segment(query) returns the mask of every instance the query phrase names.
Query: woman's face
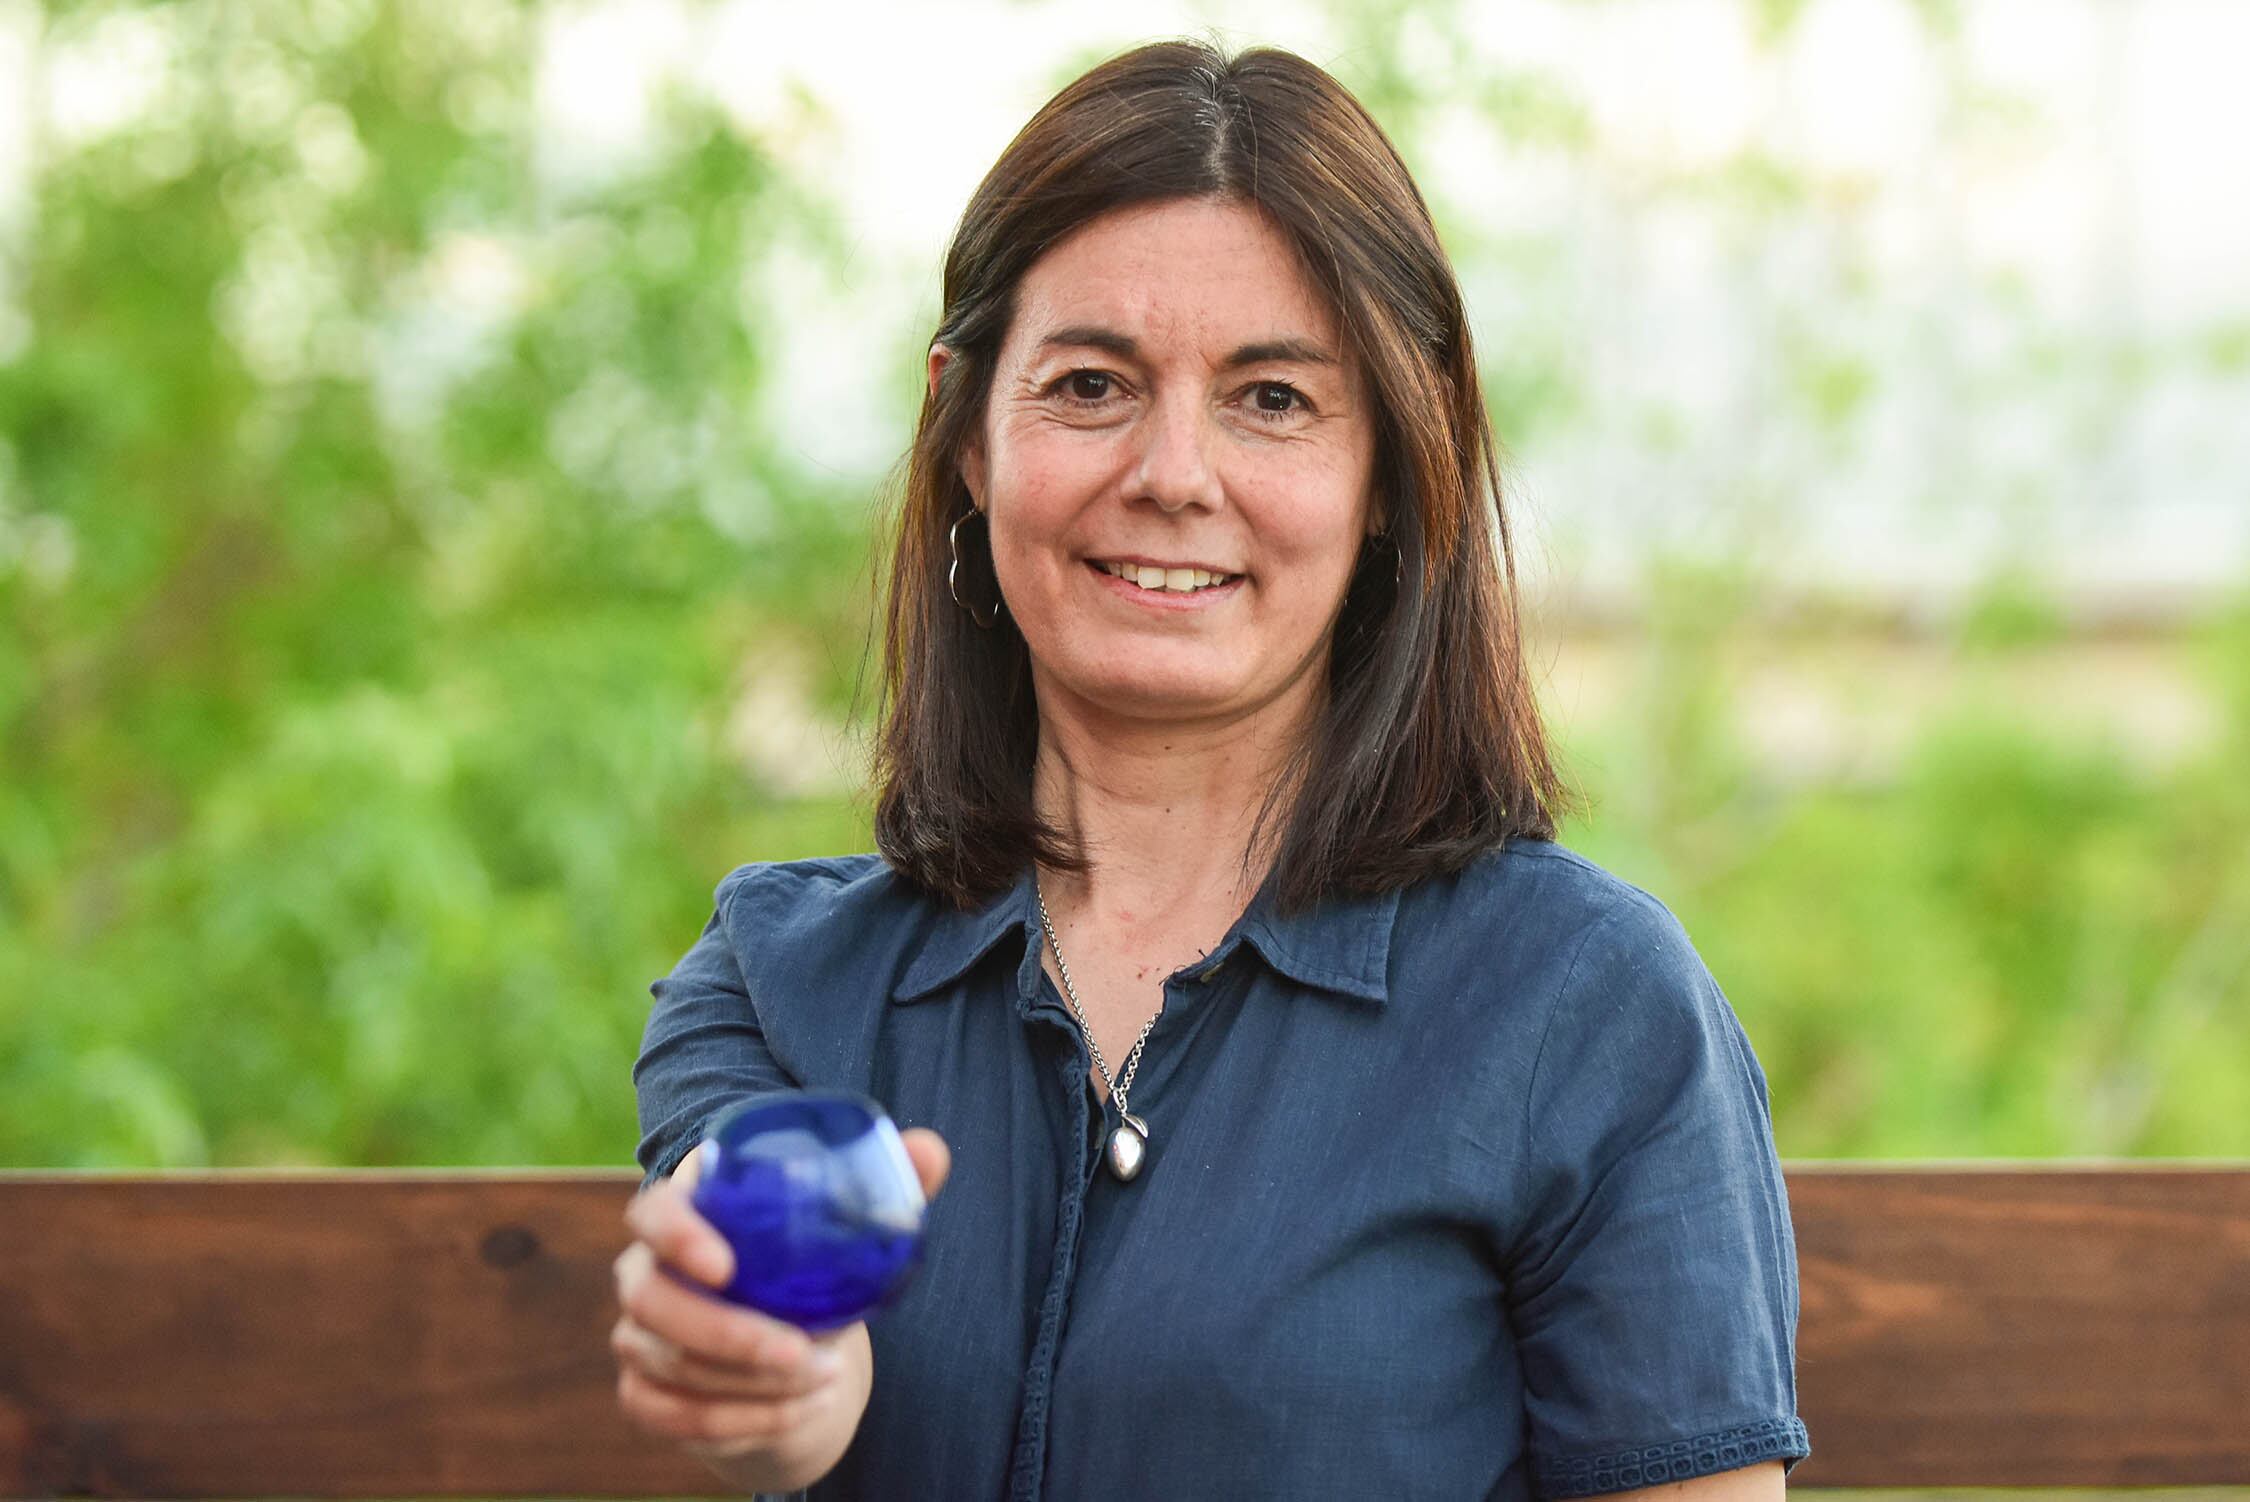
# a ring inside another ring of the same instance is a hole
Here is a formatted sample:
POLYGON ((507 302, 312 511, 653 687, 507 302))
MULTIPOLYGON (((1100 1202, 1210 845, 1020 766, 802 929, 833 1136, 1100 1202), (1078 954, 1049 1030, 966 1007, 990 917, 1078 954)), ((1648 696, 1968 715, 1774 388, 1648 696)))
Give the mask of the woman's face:
POLYGON ((990 523, 991 548, 1008 610, 1028 643, 1043 713, 1063 695, 1086 708, 1134 719, 1227 721, 1270 708, 1301 712, 1324 683, 1329 637, 1365 536, 1372 530, 1373 415, 1330 308, 1305 278, 1286 242, 1253 208, 1198 198, 1117 211, 1089 223, 1046 252, 1020 281, 1013 321, 999 355, 981 436, 963 456, 963 477, 990 523))

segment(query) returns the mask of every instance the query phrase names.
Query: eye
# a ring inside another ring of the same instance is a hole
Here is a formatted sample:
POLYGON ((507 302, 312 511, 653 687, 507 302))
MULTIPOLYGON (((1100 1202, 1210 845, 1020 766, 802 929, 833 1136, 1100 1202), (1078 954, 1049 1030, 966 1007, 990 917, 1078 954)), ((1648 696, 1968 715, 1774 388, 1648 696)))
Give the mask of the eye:
POLYGON ((1061 390, 1070 400, 1089 404, 1099 403, 1111 394, 1114 378, 1107 372, 1088 369, 1070 371, 1058 380, 1049 390, 1061 390))
POLYGON ((1252 389, 1252 406, 1262 416, 1285 415, 1310 405, 1298 389, 1284 382, 1267 381, 1257 383, 1252 389))

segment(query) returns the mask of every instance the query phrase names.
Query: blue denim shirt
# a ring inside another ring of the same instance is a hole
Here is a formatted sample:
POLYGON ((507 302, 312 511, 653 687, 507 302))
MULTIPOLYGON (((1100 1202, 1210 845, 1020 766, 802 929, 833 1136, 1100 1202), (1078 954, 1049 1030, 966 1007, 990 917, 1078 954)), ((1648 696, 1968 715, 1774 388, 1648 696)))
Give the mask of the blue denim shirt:
POLYGON ((952 1146, 953 1172, 928 1213, 923 1265, 897 1303, 869 1320, 875 1387, 855 1443, 810 1499, 1568 1498, 1685 1479, 1810 1450, 1795 1404, 1796 1257, 1762 1072, 1735 1015, 1673 914, 1657 899, 1557 843, 1518 840, 1455 876, 1281 917, 1262 891, 1213 952, 1169 978, 1130 1096, 1152 1139, 1141 1176, 1121 1184, 1099 1162, 1107 1124, 1076 1023, 1041 966, 1031 875, 981 910, 965 913, 916 891, 873 855, 742 867, 720 883, 710 924, 655 995, 636 1070, 646 1183, 669 1173, 723 1110, 756 1093, 799 1086, 857 1089, 952 1146))

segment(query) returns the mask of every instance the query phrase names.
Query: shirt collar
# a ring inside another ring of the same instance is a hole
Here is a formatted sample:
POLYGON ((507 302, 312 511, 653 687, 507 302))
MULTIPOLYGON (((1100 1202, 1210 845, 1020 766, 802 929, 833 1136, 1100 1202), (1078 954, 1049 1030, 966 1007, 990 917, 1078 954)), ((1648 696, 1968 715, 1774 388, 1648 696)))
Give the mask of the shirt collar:
POLYGON ((892 991, 893 1002, 909 1004, 930 998, 984 957, 1007 933, 1021 931, 1027 953, 1038 931, 1032 869, 1028 864, 1011 888, 975 910, 943 907, 915 958, 892 991))
MULTIPOLYGON (((1397 888, 1367 896, 1325 898, 1299 913, 1284 916, 1275 911, 1273 883, 1270 877, 1236 928, 1259 952, 1270 967, 1311 988, 1379 1005, 1387 1003, 1391 944, 1400 897, 1397 888)), ((1222 953, 1235 941, 1232 935, 1221 947, 1222 953)))
MULTIPOLYGON (((1378 1005, 1387 1003, 1390 950, 1400 896, 1397 889, 1369 896, 1329 898, 1293 915, 1276 912, 1274 881, 1270 874, 1237 924, 1201 964, 1215 967, 1246 941, 1271 969, 1316 990, 1378 1005)), ((891 995, 896 1004, 910 1004, 930 998, 967 971, 1012 932, 1023 935, 1022 963, 1018 967, 1019 989, 1027 998, 1037 983, 1037 944, 1040 938, 1032 870, 1028 865, 1011 888, 975 910, 944 909, 891 995)))

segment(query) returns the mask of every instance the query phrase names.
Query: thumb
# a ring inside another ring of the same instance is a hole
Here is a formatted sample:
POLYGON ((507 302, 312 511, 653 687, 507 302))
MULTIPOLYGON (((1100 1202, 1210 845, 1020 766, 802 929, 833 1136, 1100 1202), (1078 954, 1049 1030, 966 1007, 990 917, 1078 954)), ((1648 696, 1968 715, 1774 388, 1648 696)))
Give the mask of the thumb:
POLYGON ((910 1128, 901 1133, 901 1138, 919 1174, 926 1199, 935 1197, 950 1172, 951 1154, 948 1146, 940 1135, 928 1128, 910 1128))

